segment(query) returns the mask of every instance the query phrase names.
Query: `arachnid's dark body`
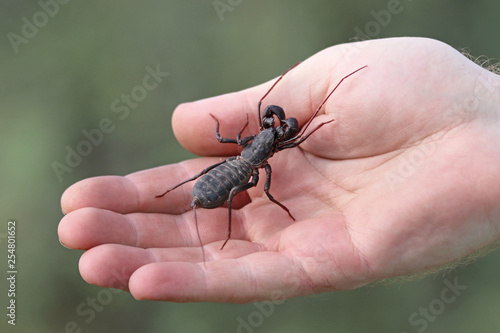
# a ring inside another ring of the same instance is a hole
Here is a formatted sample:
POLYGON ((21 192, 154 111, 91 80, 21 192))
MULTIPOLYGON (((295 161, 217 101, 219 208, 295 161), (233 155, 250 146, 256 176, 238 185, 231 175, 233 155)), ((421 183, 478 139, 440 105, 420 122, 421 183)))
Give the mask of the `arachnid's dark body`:
MULTIPOLYGON (((235 142, 245 147, 239 156, 232 157, 226 160, 221 164, 216 166, 198 180, 192 191, 192 195, 193 203, 200 207, 207 208, 214 208, 219 206, 226 202, 232 189, 236 189, 247 184, 255 170, 267 165, 267 159, 271 157, 274 153, 276 142, 276 129, 272 127, 259 132, 256 136, 252 136, 235 142)), ((225 140, 217 136, 221 141, 225 140)), ((258 172, 256 177, 258 178, 258 172)))
POLYGON ((231 205, 234 195, 257 185, 259 178, 259 169, 264 168, 266 172, 266 182, 264 186, 264 191, 270 200, 278 205, 287 212, 290 217, 294 219, 288 208, 275 199, 269 192, 271 180, 271 167, 267 161, 275 153, 285 149, 297 147, 313 133, 324 125, 335 120, 323 122, 307 134, 305 132, 307 128, 331 95, 344 79, 352 75, 366 66, 360 68, 341 79, 319 106, 313 115, 300 131, 296 118, 286 118, 285 113, 281 107, 274 105, 267 106, 261 118, 260 106, 263 100, 288 71, 298 65, 297 63, 280 77, 258 103, 258 111, 260 132, 256 135, 240 138, 241 134, 248 124, 248 116, 245 124, 234 139, 220 137, 219 131, 219 121, 211 114, 217 124, 215 132, 217 140, 222 143, 235 143, 244 147, 240 155, 231 157, 223 161, 206 168, 196 175, 176 185, 157 197, 161 197, 183 184, 201 177, 192 189, 192 201, 191 206, 195 213, 196 221, 196 207, 215 208, 227 202, 229 215, 227 237, 221 248, 225 246, 231 235, 231 205), (275 117, 280 122, 275 127, 275 117))
POLYGON ((236 186, 248 183, 252 173, 252 167, 246 160, 239 158, 235 158, 216 167, 200 178, 193 188, 192 191, 192 195, 193 201, 196 201, 200 207, 207 208, 215 208, 223 204, 227 201, 231 189, 236 186))

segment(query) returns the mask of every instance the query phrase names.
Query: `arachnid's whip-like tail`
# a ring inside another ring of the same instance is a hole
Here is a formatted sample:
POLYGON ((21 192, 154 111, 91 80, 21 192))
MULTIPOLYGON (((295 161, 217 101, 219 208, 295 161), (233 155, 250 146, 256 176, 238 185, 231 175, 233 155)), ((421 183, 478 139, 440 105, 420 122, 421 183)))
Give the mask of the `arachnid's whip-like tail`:
POLYGON ((197 206, 198 208, 199 202, 197 198, 194 198, 191 204, 191 206, 193 209, 195 221, 196 230, 200 245, 202 251, 203 261, 205 264, 205 254, 203 245, 199 231, 197 220, 196 209, 197 206))

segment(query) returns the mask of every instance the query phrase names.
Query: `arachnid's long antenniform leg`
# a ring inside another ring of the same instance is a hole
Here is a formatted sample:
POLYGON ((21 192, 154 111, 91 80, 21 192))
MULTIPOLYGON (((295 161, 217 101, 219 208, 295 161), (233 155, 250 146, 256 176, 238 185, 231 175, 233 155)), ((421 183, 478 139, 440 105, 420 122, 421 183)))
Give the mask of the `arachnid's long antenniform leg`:
POLYGON ((310 132, 307 134, 301 137, 298 141, 289 143, 282 145, 278 144, 277 146, 279 152, 280 151, 289 148, 293 148, 298 146, 304 141, 312 134, 324 125, 330 123, 334 121, 336 119, 332 119, 332 120, 327 121, 320 124, 310 132))
POLYGON ((222 250, 230 238, 231 234, 231 206, 234 195, 235 195, 241 192, 249 189, 256 186, 258 182, 259 178, 259 173, 258 169, 253 170, 253 175, 251 181, 245 184, 236 186, 232 188, 229 194, 227 202, 228 204, 228 212, 229 216, 228 225, 228 231, 227 238, 223 244, 221 248, 221 250, 222 250))
POLYGON ((214 168, 226 162, 236 159, 236 157, 230 157, 230 158, 210 166, 203 170, 201 172, 190 178, 170 188, 162 194, 155 196, 156 198, 160 198, 162 197, 171 191, 186 183, 194 180, 207 173, 214 168))
POLYGON ((314 132, 322 126, 328 123, 334 121, 332 120, 321 124, 313 130, 308 134, 304 136, 304 134, 311 123, 315 117, 316 117, 323 106, 334 92, 341 84, 344 80, 361 70, 367 67, 366 65, 362 67, 343 77, 331 91, 319 106, 313 114, 308 121, 297 134, 293 137, 285 141, 281 142, 278 148, 282 148, 278 150, 280 150, 288 148, 295 147, 306 139, 314 132), (298 138, 299 140, 295 145, 293 144, 298 138))
POLYGON ((271 178, 272 170, 270 165, 266 163, 265 167, 266 175, 266 182, 264 186, 264 190, 269 199, 273 202, 278 205, 284 210, 286 211, 291 218, 295 221, 295 219, 292 215, 287 207, 275 199, 274 198, 269 192, 270 187, 271 183, 271 178))

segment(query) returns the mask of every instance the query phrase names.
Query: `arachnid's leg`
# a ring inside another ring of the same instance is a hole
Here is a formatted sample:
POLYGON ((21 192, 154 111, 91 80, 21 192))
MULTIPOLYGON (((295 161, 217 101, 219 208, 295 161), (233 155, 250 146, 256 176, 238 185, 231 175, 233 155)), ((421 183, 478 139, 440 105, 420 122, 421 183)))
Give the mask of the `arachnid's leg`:
POLYGON ((304 141, 312 134, 317 130, 323 126, 324 125, 332 122, 336 119, 333 119, 328 121, 320 124, 310 132, 307 134, 301 137, 298 141, 284 144, 282 145, 278 144, 278 151, 280 151, 289 148, 293 148, 298 146, 304 141))
POLYGON ((264 190, 266 194, 270 200, 278 205, 288 213, 291 218, 295 221, 295 219, 292 215, 287 207, 275 199, 274 198, 269 192, 270 187, 271 183, 271 178, 272 170, 270 165, 266 163, 265 167, 266 175, 266 181, 264 186, 264 190))
POLYGON ((247 143, 252 140, 255 136, 256 135, 252 135, 241 139, 241 135, 244 130, 247 126, 249 122, 248 119, 248 114, 246 114, 246 121, 244 125, 238 133, 236 137, 237 143, 238 145, 242 146, 246 146, 247 143))
POLYGON ((221 250, 222 250, 230 238, 231 234, 231 206, 234 195, 235 195, 250 188, 254 187, 257 185, 259 178, 259 172, 256 168, 253 172, 253 176, 251 180, 251 181, 246 184, 241 185, 233 187, 230 192, 228 198, 228 212, 229 216, 228 225, 228 231, 227 238, 223 244, 221 248, 221 250))
POLYGON ((210 166, 203 170, 201 172, 190 178, 170 188, 165 192, 159 195, 155 196, 156 198, 160 198, 167 194, 169 192, 186 183, 194 180, 205 174, 214 168, 226 162, 236 159, 235 155, 223 161, 210 166))
MULTIPOLYGON (((367 67, 367 65, 361 67, 347 75, 342 78, 339 82, 330 92, 313 114, 308 121, 297 134, 293 137, 285 141, 281 142, 283 149, 295 147, 306 139, 315 131, 328 122, 321 124, 307 135, 304 136, 304 134, 311 123, 315 117, 316 117, 323 106, 334 92, 342 83, 346 79, 352 75, 363 69, 367 67), (294 145, 293 142, 301 137, 298 143, 294 145)), ((328 121, 330 122, 334 120, 328 121)))
POLYGON ((241 146, 245 146, 248 142, 254 138, 254 136, 244 137, 246 138, 241 139, 241 134, 247 126, 249 122, 248 121, 248 113, 247 115, 247 119, 244 125, 238 133, 236 137, 236 139, 226 138, 221 137, 219 131, 219 124, 220 126, 218 119, 212 114, 209 115, 216 121, 216 128, 215 133, 217 140, 221 143, 233 143, 237 144, 241 146))

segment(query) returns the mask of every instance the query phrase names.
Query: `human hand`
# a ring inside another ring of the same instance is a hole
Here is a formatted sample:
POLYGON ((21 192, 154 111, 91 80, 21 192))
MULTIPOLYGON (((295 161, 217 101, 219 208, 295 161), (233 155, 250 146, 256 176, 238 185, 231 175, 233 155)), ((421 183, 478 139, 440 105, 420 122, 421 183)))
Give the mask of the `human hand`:
MULTIPOLYGON (((447 45, 433 40, 415 38, 377 40, 331 47, 311 57, 287 74, 264 101, 263 105, 275 104, 283 107, 287 117, 296 117, 302 126, 341 77, 364 65, 369 67, 344 81, 327 102, 310 127, 334 118, 334 122, 322 127, 297 148, 281 151, 269 160, 273 170, 271 192, 275 198, 288 207, 296 220, 267 198, 260 185, 236 196, 232 236, 224 249, 219 250, 227 234, 227 208, 198 209, 198 222, 207 260, 203 264, 190 203, 190 191, 194 182, 182 186, 160 199, 154 197, 221 159, 205 157, 135 173, 125 177, 109 176, 86 179, 70 187, 62 196, 63 217, 58 230, 61 242, 67 247, 86 250, 80 261, 80 274, 89 283, 126 290, 139 299, 174 301, 250 302, 267 299, 279 299, 320 292, 353 289, 383 278, 419 272, 451 262, 500 239, 500 170, 499 77, 481 68, 447 45)), ((250 123, 243 135, 258 133, 257 103, 275 80, 243 91, 180 105, 175 111, 172 122, 176 137, 186 149, 203 156, 225 156, 239 154, 240 146, 220 143, 215 139, 212 112, 221 122, 221 136, 234 137, 249 114, 250 123)))

